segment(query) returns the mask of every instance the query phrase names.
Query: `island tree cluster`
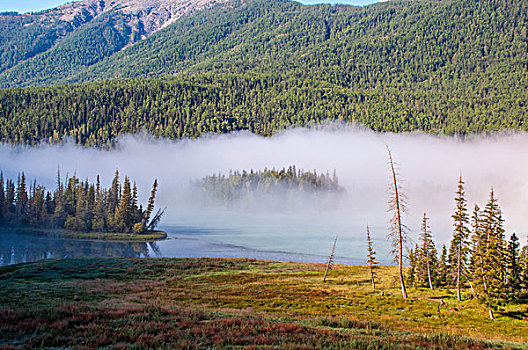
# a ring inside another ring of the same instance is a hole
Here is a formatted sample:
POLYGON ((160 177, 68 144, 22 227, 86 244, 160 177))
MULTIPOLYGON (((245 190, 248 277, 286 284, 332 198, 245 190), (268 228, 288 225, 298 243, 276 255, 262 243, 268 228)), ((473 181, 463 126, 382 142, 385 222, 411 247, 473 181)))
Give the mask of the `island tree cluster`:
POLYGON ((154 181, 150 197, 146 209, 138 204, 138 190, 136 184, 131 182, 129 178, 125 176, 123 184, 120 183, 118 170, 116 171, 110 188, 101 187, 99 174, 95 184, 87 180, 82 181, 76 176, 67 177, 63 183, 59 170, 57 177, 57 187, 53 193, 35 181, 28 184, 25 174, 21 173, 16 180, 10 179, 4 180, 3 173, 0 173, 0 225, 7 227, 27 227, 57 229, 63 229, 75 232, 109 232, 141 234, 154 229, 161 219, 163 211, 159 210, 154 214, 154 203, 157 190, 157 180, 154 181))
POLYGON ((331 176, 329 172, 318 174, 316 170, 310 171, 299 170, 294 165, 279 170, 266 168, 261 171, 230 171, 229 175, 222 174, 206 176, 196 183, 206 197, 217 203, 224 205, 240 205, 249 206, 257 204, 275 203, 287 206, 295 200, 300 198, 313 200, 319 204, 327 204, 336 197, 331 195, 343 193, 344 189, 340 185, 335 169, 331 176))

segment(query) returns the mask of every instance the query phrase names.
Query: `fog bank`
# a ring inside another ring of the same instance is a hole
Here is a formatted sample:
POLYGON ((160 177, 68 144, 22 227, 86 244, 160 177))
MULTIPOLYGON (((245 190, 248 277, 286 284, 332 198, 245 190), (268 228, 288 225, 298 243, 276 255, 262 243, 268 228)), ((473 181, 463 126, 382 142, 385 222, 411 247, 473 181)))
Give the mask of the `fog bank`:
MULTIPOLYGON (((293 239, 303 239, 303 232, 318 231, 328 243, 321 251, 330 249, 332 235, 336 233, 349 238, 351 247, 364 238, 364 227, 368 222, 373 228, 373 237, 383 241, 388 227, 387 192, 390 181, 387 163, 386 144, 390 146, 394 159, 398 165, 408 199, 409 212, 404 222, 411 228, 411 243, 415 242, 423 213, 427 211, 434 236, 439 243, 450 240, 454 203, 453 199, 459 176, 463 175, 470 212, 476 202, 483 208, 492 185, 503 211, 508 236, 514 231, 526 243, 528 203, 528 164, 525 160, 528 153, 528 134, 520 133, 468 137, 464 139, 420 134, 379 134, 350 127, 329 127, 320 129, 292 129, 267 138, 244 132, 225 135, 208 136, 192 140, 173 141, 145 136, 121 136, 115 149, 105 150, 79 147, 71 143, 53 146, 23 147, 0 145, 0 168, 6 176, 16 178, 19 171, 24 171, 30 180, 36 179, 50 189, 54 189, 58 164, 63 174, 75 174, 82 179, 94 180, 96 174, 101 174, 104 185, 109 186, 115 169, 137 181, 142 202, 146 201, 154 178, 158 178, 159 186, 157 205, 169 208, 161 224, 167 225, 194 226, 206 225, 235 227, 241 231, 248 230, 255 232, 250 241, 263 244, 268 249, 288 249, 281 240, 281 232, 293 239), (306 213, 302 210, 285 213, 256 212, 243 214, 225 210, 208 211, 189 196, 190 181, 215 173, 228 174, 230 170, 281 168, 295 165, 299 168, 324 172, 336 169, 340 184, 346 191, 345 198, 336 209, 306 213)), ((314 237, 314 246, 320 246, 314 237)))

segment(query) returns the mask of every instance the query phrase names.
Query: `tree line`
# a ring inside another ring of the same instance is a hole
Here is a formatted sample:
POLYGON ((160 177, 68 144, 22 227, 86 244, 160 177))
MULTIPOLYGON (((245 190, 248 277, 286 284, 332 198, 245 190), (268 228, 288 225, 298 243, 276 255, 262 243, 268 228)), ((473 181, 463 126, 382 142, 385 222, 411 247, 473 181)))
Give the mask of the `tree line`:
POLYGON ((158 182, 154 181, 146 209, 138 203, 138 190, 135 182, 131 183, 130 179, 125 176, 123 185, 120 181, 117 169, 109 189, 101 186, 99 174, 95 184, 87 180, 82 181, 74 175, 62 181, 60 170, 57 174, 57 187, 53 193, 35 181, 28 183, 25 173, 20 173, 16 181, 8 178, 4 180, 4 175, 0 171, 0 225, 6 227, 25 227, 59 229, 63 229, 74 232, 129 233, 139 234, 151 231, 157 226, 163 214, 163 210, 154 211, 154 205, 158 182))
POLYGON ((335 169, 331 176, 329 172, 318 174, 316 170, 310 171, 298 169, 293 165, 287 168, 258 170, 242 171, 230 171, 228 175, 221 174, 214 174, 203 178, 195 184, 206 196, 212 197, 224 205, 242 204, 246 207, 257 204, 266 204, 270 201, 277 204, 288 205, 296 197, 301 197, 322 203, 329 199, 329 195, 342 193, 344 189, 339 185, 339 180, 335 169))

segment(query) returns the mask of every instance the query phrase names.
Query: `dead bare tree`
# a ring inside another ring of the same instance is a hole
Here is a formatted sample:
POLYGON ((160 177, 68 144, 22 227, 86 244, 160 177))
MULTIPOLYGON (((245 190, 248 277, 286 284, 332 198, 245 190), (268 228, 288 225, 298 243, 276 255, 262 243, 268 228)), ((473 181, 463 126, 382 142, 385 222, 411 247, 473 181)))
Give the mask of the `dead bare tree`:
POLYGON ((146 231, 150 231, 154 230, 161 220, 162 217, 166 209, 166 208, 162 209, 159 209, 152 219, 150 221, 146 229, 146 231))
POLYGON ((376 291, 376 275, 375 270, 377 267, 378 262, 375 259, 375 253, 372 240, 371 239, 368 224, 366 230, 367 234, 367 262, 369 265, 372 286, 374 291, 375 289, 376 291))
POLYGON ((328 272, 328 271, 332 269, 334 260, 334 255, 337 238, 337 235, 336 235, 331 252, 331 253, 329 256, 328 262, 327 262, 324 276, 323 281, 324 282, 325 282, 328 272))
POLYGON ((405 196, 402 192, 398 182, 399 175, 395 168, 390 148, 386 145, 389 157, 388 162, 392 178, 392 183, 390 187, 389 204, 389 211, 393 213, 390 230, 388 236, 392 241, 392 248, 391 252, 394 257, 394 261, 398 263, 399 271, 399 276, 403 299, 407 298, 407 294, 403 274, 403 253, 406 240, 406 228, 402 221, 402 214, 406 212, 406 200, 405 196))

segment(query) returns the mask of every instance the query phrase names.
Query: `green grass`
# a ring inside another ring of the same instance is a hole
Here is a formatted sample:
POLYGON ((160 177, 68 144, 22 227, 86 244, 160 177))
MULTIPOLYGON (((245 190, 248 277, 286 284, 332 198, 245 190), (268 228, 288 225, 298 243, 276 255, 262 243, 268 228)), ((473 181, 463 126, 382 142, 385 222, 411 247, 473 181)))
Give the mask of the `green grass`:
POLYGON ((528 303, 506 304, 501 307, 494 322, 488 319, 487 310, 469 297, 469 291, 465 291, 467 299, 458 303, 452 289, 409 289, 410 298, 404 301, 400 296, 395 267, 379 268, 380 290, 372 292, 367 267, 338 265, 330 274, 326 283, 322 282, 323 264, 273 262, 242 259, 111 259, 95 258, 90 259, 52 260, 0 268, 0 347, 74 347, 82 348, 109 347, 161 347, 168 342, 177 348, 287 348, 300 349, 323 348, 396 349, 435 348, 440 349, 527 348, 528 336, 528 303), (436 309, 440 299, 446 303, 439 316, 436 309))
POLYGON ((167 238, 167 233, 159 230, 151 231, 141 234, 123 233, 101 232, 77 232, 60 229, 39 229, 31 227, 1 227, 0 232, 12 233, 13 232, 25 234, 30 234, 50 236, 73 239, 90 240, 116 241, 129 242, 150 242, 163 240, 167 238))
POLYGON ((87 233, 79 232, 60 231, 56 233, 59 237, 75 239, 96 240, 116 241, 137 242, 149 242, 163 240, 167 238, 167 233, 163 231, 150 231, 146 233, 141 234, 121 233, 111 233, 89 232, 87 233))

